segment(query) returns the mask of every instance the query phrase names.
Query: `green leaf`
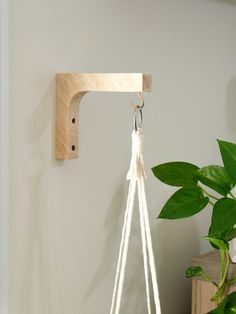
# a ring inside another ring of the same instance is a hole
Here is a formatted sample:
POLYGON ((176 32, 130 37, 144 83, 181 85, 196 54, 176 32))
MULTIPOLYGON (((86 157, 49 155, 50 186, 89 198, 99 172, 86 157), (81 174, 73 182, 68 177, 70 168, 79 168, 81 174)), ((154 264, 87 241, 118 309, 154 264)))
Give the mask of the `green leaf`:
POLYGON ((224 141, 218 140, 218 142, 222 158, 224 165, 225 168, 232 180, 235 185, 236 183, 236 144, 224 141))
POLYGON ((186 278, 190 278, 202 276, 204 273, 203 269, 201 268, 203 267, 197 266, 192 266, 188 268, 187 269, 185 273, 186 277, 186 278))
POLYGON ((224 298, 224 299, 218 307, 212 311, 208 312, 208 314, 235 314, 236 312, 236 292, 233 292, 224 298))
POLYGON ((211 236, 228 240, 227 237, 229 237, 236 223, 236 200, 229 198, 223 198, 216 202, 213 208, 211 224, 209 235, 211 236))
POLYGON ((234 183, 229 176, 224 167, 215 165, 209 165, 211 166, 204 167, 200 169, 196 172, 196 176, 199 181, 217 192, 222 195, 225 196, 229 193, 234 186, 234 183))
POLYGON ((160 181, 164 183, 172 186, 183 187, 193 187, 197 185, 197 180, 195 176, 196 172, 199 168, 196 166, 190 163, 182 162, 168 162, 170 163, 166 163, 158 165, 152 168, 152 170, 154 174, 160 181))
POLYGON ((158 218, 169 219, 176 219, 189 217, 194 215, 201 211, 209 202, 209 198, 204 196, 204 195, 200 187, 196 187, 192 188, 182 188, 173 194, 166 203, 163 208, 158 218))
POLYGON ((220 249, 224 250, 224 251, 228 250, 228 243, 227 243, 224 241, 223 240, 212 237, 206 236, 207 237, 202 237, 205 239, 209 241, 214 244, 214 245, 220 249))
POLYGON ((236 228, 234 228, 227 230, 227 231, 224 237, 224 240, 229 241, 235 238, 236 238, 236 228))

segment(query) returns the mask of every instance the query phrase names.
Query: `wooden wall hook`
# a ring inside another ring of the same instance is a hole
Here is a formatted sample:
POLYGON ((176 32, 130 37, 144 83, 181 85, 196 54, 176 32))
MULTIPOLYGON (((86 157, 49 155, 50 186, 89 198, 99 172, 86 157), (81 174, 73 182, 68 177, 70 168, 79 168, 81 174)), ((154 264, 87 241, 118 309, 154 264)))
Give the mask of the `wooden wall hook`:
POLYGON ((79 147, 78 139, 79 119, 79 104, 81 99, 87 92, 96 91, 100 91, 104 92, 108 91, 113 92, 150 92, 152 82, 151 75, 139 73, 62 73, 56 74, 56 159, 70 159, 78 157, 79 147))

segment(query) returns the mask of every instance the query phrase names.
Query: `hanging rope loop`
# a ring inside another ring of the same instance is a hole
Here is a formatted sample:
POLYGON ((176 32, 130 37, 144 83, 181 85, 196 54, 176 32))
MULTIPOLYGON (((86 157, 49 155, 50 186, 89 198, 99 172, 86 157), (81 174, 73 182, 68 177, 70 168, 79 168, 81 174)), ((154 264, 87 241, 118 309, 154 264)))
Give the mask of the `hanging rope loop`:
POLYGON ((140 128, 142 128, 143 115, 142 110, 145 104, 144 98, 141 92, 138 92, 138 97, 141 98, 142 103, 140 104, 132 104, 132 105, 134 109, 134 115, 133 120, 134 130, 136 131, 140 128))
MULTIPOLYGON (((153 291, 155 307, 155 314, 161 314, 161 309, 160 304, 158 287, 156 277, 156 273, 154 257, 152 243, 150 227, 149 223, 147 205, 144 182, 146 177, 142 153, 143 151, 143 135, 141 127, 136 128, 137 124, 134 128, 132 135, 132 152, 130 166, 126 179, 130 180, 129 189, 124 222, 118 260, 116 275, 111 307, 110 314, 120 314, 121 300, 124 283, 126 265, 129 243, 133 213, 135 194, 137 188, 138 195, 140 218, 140 223, 142 244, 144 264, 144 268, 146 291, 148 314, 151 314, 150 286, 149 279, 149 273, 148 266, 150 269, 151 279, 153 291)), ((141 108, 134 112, 142 112, 141 108)), ((135 115, 133 119, 137 119, 135 115)))
POLYGON ((137 130, 142 128, 143 117, 142 108, 137 105, 134 111, 133 122, 134 130, 137 131, 137 130))

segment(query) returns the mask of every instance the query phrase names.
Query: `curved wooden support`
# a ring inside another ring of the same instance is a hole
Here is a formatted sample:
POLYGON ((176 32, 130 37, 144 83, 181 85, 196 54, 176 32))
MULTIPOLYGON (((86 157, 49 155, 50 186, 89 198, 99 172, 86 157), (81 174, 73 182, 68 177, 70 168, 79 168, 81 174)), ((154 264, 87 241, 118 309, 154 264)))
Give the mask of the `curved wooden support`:
POLYGON ((56 74, 56 159, 70 159, 78 157, 78 151, 79 147, 78 142, 79 114, 79 103, 83 96, 88 92, 94 91, 127 92, 151 92, 151 75, 147 75, 140 73, 114 73, 116 74, 108 73, 65 73, 65 74, 56 74))

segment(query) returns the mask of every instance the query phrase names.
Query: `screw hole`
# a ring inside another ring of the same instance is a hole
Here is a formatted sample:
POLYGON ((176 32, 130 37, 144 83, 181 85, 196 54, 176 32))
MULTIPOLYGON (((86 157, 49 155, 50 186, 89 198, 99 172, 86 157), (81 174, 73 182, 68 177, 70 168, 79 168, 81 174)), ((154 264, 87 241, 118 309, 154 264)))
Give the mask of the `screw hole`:
POLYGON ((75 118, 72 118, 72 123, 75 124, 76 120, 75 118))
POLYGON ((72 145, 71 149, 72 147, 72 151, 75 151, 75 145, 72 145))

